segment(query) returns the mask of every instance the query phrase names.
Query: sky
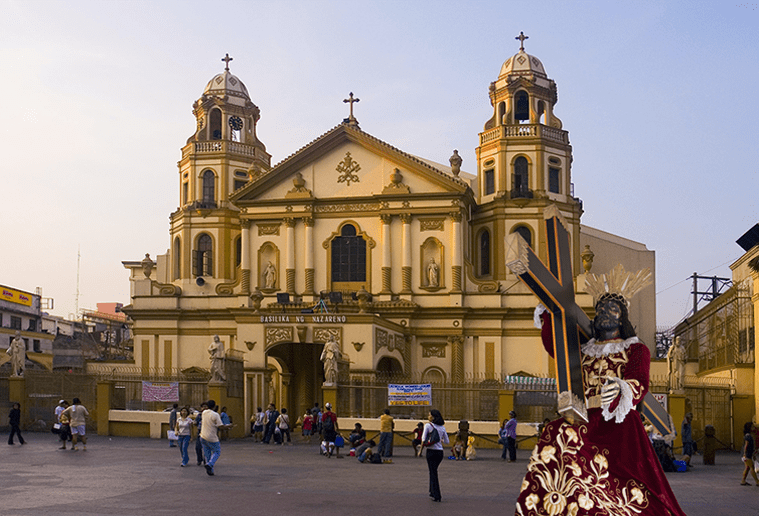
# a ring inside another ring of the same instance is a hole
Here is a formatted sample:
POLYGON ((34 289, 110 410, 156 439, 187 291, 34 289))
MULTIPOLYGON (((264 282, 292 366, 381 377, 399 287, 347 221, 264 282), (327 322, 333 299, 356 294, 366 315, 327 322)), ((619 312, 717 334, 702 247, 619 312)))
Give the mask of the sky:
POLYGON ((723 2, 491 1, 324 1, 170 2, 0 1, 0 99, 0 193, 3 203, 0 219, 0 284, 28 291, 41 287, 44 296, 55 299, 52 313, 68 317, 78 308, 95 308, 97 302, 129 302, 128 272, 120 262, 165 253, 169 245, 169 214, 179 206, 179 151, 196 127, 191 107, 211 78, 222 71, 224 54, 234 57, 229 69, 244 82, 261 115, 257 130, 275 164, 341 122, 348 112, 342 101, 351 91, 362 100, 354 109, 363 130, 407 152, 442 163, 458 148, 465 172, 476 173, 475 154, 479 133, 492 114, 487 88, 498 76, 502 63, 520 49, 515 37, 524 31, 526 52, 539 58, 559 89, 555 114, 562 120, 573 148, 572 178, 575 194, 585 202, 582 223, 642 243, 656 252, 657 326, 672 326, 689 313, 692 273, 730 277, 729 266, 744 253, 735 241, 757 222, 757 161, 759 58, 759 4, 723 2))

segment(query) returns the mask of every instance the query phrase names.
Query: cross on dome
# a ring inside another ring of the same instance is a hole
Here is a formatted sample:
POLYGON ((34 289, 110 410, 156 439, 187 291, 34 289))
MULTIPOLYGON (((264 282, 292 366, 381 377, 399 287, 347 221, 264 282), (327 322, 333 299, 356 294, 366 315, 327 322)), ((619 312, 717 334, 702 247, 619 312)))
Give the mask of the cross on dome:
POLYGON ((525 35, 524 35, 523 31, 520 31, 520 35, 516 37, 515 38, 515 39, 520 40, 520 51, 524 51, 524 40, 529 39, 529 37, 525 35))
POLYGON ((225 57, 220 60, 224 61, 226 63, 225 70, 228 71, 229 71, 229 62, 233 60, 233 58, 228 55, 230 54, 226 53, 225 57))

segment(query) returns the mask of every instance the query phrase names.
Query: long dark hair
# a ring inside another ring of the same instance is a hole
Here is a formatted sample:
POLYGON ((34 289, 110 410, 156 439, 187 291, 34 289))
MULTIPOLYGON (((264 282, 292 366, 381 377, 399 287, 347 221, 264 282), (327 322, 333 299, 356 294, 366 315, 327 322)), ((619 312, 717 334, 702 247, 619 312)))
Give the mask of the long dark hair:
POLYGON ((744 423, 744 426, 743 430, 744 434, 750 434, 753 426, 753 424, 751 421, 744 423))
POLYGON ((433 417, 432 423, 436 425, 443 426, 445 423, 443 418, 439 410, 435 409, 431 409, 429 414, 433 417))

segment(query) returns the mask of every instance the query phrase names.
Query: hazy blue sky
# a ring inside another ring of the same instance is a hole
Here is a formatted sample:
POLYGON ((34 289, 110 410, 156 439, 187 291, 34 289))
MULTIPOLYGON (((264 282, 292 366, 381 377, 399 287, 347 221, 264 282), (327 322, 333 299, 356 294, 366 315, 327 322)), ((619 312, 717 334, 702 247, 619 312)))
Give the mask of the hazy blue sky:
POLYGON ((276 163, 339 123, 348 111, 342 100, 351 90, 362 100, 355 108, 362 129, 408 152, 446 164, 453 148, 459 149, 465 171, 476 172, 474 152, 482 126, 492 113, 487 93, 503 62, 519 50, 515 35, 526 32, 525 51, 541 59, 549 76, 557 82, 559 99, 555 112, 569 132, 574 154, 572 172, 576 195, 584 200, 583 223, 643 243, 656 252, 658 325, 676 323, 691 307, 689 274, 730 275, 729 265, 743 253, 735 240, 757 222, 757 167, 759 56, 759 5, 724 2, 417 1, 383 2, 276 1, 254 2, 53 2, 0 0, 0 99, 0 190, 2 194, 0 283, 32 292, 37 285, 55 301, 58 315, 74 312, 78 246, 81 250, 80 307, 93 308, 98 301, 129 302, 128 274, 120 262, 164 253, 169 245, 168 216, 179 204, 177 163, 181 148, 195 128, 192 106, 210 78, 224 69, 220 58, 229 52, 232 72, 244 81, 262 116, 257 131, 276 163))

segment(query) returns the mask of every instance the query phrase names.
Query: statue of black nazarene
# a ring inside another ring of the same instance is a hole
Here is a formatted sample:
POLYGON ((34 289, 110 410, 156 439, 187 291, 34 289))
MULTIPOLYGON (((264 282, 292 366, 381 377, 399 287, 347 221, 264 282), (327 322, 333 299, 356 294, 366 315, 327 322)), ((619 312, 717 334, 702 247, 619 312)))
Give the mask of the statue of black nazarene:
MULTIPOLYGON (((684 515, 669 485, 635 408, 647 393, 649 383, 650 351, 636 336, 628 317, 629 299, 650 282, 650 272, 626 273, 620 264, 610 273, 599 276, 587 274, 586 291, 594 297, 596 315, 592 322, 593 338, 581 345, 582 378, 587 408, 587 422, 560 418, 546 425, 532 454, 516 507, 516 514, 520 516, 541 515, 663 515, 684 515)), ((541 334, 544 346, 552 357, 554 350, 551 318, 541 304, 536 310, 536 323, 541 322, 541 334)))

